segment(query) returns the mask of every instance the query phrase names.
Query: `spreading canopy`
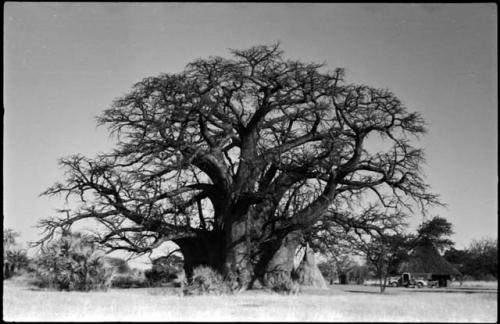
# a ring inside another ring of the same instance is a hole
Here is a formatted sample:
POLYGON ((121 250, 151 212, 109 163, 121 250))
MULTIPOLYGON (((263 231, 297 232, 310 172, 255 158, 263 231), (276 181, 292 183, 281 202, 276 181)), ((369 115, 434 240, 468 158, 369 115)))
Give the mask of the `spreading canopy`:
POLYGON ((129 93, 117 99, 98 119, 99 124, 107 126, 117 138, 116 148, 111 152, 92 158, 76 155, 60 160, 66 171, 65 181, 54 185, 43 193, 47 195, 63 194, 67 199, 77 203, 78 207, 65 211, 65 217, 45 219, 41 224, 48 232, 42 241, 51 236, 56 228, 65 228, 82 219, 94 219, 102 225, 97 234, 99 241, 110 249, 123 249, 140 253, 149 251, 167 240, 180 240, 206 233, 221 233, 226 251, 230 243, 245 241, 248 247, 279 233, 281 238, 294 231, 330 224, 376 231, 391 214, 416 203, 422 208, 438 202, 438 196, 430 192, 422 174, 423 150, 411 145, 411 139, 425 133, 424 121, 418 113, 410 112, 390 90, 345 83, 343 70, 326 71, 323 65, 286 59, 278 44, 231 51, 231 58, 213 57, 195 60, 179 73, 148 77, 135 84, 129 93))

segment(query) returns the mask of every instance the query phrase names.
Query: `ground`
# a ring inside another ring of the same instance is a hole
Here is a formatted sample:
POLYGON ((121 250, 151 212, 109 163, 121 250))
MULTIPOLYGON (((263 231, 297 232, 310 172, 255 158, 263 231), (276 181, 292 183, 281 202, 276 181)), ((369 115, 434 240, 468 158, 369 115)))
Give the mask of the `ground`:
POLYGON ((374 322, 497 322, 497 283, 480 283, 472 284, 464 283, 462 287, 454 286, 447 289, 440 288, 426 289, 387 288, 386 294, 378 294, 378 287, 354 285, 334 285, 325 290, 315 289, 305 289, 297 295, 283 295, 261 291, 252 291, 229 296, 211 296, 181 297, 175 288, 158 288, 112 289, 107 292, 61 292, 37 290, 20 280, 4 280, 3 321, 301 321, 330 322, 341 321, 374 322))

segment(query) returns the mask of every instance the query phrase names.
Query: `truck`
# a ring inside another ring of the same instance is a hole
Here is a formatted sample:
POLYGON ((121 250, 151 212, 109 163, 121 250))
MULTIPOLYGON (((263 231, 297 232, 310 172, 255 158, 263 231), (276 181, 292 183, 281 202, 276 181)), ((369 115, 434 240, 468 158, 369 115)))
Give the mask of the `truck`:
POLYGON ((436 286, 436 282, 427 280, 423 278, 416 277, 411 275, 411 273, 403 273, 403 274, 396 276, 389 277, 388 285, 394 287, 402 287, 415 288, 432 287, 436 286))

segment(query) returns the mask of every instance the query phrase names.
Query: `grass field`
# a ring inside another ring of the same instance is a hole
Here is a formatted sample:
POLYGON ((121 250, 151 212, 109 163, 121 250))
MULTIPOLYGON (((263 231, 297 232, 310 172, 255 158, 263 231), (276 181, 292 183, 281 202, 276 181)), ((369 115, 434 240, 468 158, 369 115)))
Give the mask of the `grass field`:
POLYGON ((386 294, 380 295, 377 287, 363 286, 334 286, 326 290, 306 289, 297 295, 281 295, 260 291, 254 291, 228 296, 207 296, 181 297, 174 288, 165 288, 113 289, 107 292, 60 292, 35 290, 19 280, 6 280, 4 284, 3 309, 3 321, 312 321, 411 322, 497 322, 497 287, 492 285, 484 286, 479 290, 453 288, 448 290, 424 290, 397 288, 388 288, 386 294))

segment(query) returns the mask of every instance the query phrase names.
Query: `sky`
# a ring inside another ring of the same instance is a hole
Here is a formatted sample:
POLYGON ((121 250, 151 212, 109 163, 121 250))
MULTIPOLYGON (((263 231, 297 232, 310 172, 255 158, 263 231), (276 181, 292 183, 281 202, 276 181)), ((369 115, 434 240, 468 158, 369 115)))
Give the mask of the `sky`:
MULTIPOLYGON (((39 197, 40 193, 55 182, 63 180, 64 173, 57 164, 57 159, 76 153, 92 156, 109 150, 114 146, 106 128, 97 126, 95 118, 117 97, 129 91, 134 83, 148 76, 179 72, 191 61, 213 55, 229 56, 229 49, 244 49, 255 45, 279 42, 287 57, 308 62, 326 62, 328 69, 345 68, 347 82, 391 89, 410 110, 420 112, 428 124, 428 134, 415 143, 425 148, 427 164, 423 167, 427 181, 448 207, 431 209, 430 214, 445 217, 454 225, 456 247, 460 249, 483 237, 498 238, 498 168, 497 7, 491 3, 474 4, 458 3, 452 4, 220 3, 67 3, 7 2, 4 6, 4 76, 3 205, 4 225, 21 233, 20 241, 35 241, 41 231, 34 227, 39 219, 54 215, 54 210, 63 207, 63 199, 39 197)), ((412 217, 413 227, 423 219, 418 213, 412 217)))

